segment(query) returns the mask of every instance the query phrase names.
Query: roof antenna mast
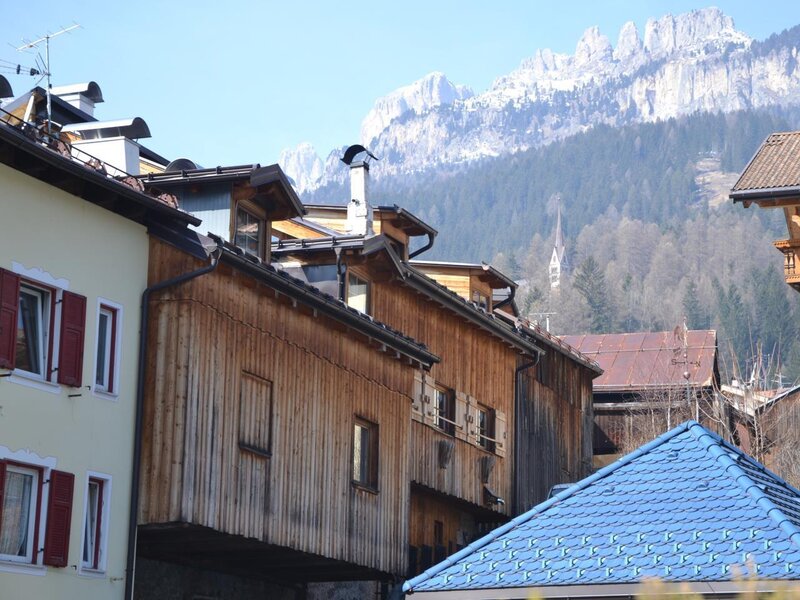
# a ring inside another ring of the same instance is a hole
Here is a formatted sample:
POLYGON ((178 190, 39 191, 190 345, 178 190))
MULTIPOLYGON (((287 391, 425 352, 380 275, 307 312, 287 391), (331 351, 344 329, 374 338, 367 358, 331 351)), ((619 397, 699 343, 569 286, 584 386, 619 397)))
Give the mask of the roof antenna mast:
POLYGON ((21 46, 16 49, 22 51, 32 49, 38 47, 43 41, 45 45, 44 74, 47 79, 46 93, 47 105, 47 134, 51 135, 51 120, 52 116, 51 101, 51 86, 50 51, 49 49, 50 39, 71 31, 80 27, 77 23, 69 27, 63 28, 56 32, 51 34, 49 33, 42 37, 33 41, 26 42, 21 46))

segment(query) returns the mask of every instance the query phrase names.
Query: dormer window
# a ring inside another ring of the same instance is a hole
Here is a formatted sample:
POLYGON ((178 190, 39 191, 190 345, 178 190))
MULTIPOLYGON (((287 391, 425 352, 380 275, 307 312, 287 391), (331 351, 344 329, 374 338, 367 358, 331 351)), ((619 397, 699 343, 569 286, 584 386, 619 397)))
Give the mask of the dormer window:
POLYGON ((260 258, 264 258, 265 221, 242 207, 238 206, 236 210, 236 221, 234 235, 234 244, 246 252, 254 255, 260 258))
POLYGON ((369 314, 369 283, 366 281, 349 272, 347 282, 347 304, 365 314, 369 314))

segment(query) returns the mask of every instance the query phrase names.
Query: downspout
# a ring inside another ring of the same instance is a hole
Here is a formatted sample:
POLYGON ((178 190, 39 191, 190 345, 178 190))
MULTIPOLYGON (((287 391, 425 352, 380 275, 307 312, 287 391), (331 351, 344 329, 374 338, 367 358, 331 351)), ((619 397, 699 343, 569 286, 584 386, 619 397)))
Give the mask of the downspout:
POLYGON ((342 249, 337 247, 334 250, 336 257, 336 268, 338 288, 338 299, 343 302, 345 302, 345 280, 344 276, 346 269, 342 262, 342 249))
POLYGON ((434 241, 437 233, 429 232, 428 235, 428 241, 425 245, 420 248, 409 254, 408 261, 428 250, 434 245, 434 241))
POLYGON ((516 291, 516 287, 510 285, 509 287, 510 292, 508 296, 499 302, 493 305, 493 309, 497 309, 501 308, 506 305, 514 301, 516 291))
POLYGON ((532 367, 537 365, 541 358, 541 354, 538 354, 535 360, 524 363, 515 369, 514 384, 515 416, 514 417, 515 429, 514 452, 514 475, 513 479, 514 501, 515 504, 513 509, 516 514, 520 514, 519 476, 520 470, 521 448, 520 442, 522 435, 522 421, 521 417, 522 413, 521 378, 522 372, 532 367))
POLYGON ((204 275, 212 271, 218 266, 221 249, 216 248, 212 254, 210 264, 197 270, 154 284, 143 291, 140 312, 139 353, 138 360, 135 422, 132 477, 131 481, 130 504, 126 566, 125 589, 124 600, 133 600, 133 589, 137 532, 140 472, 142 441, 144 391, 146 371, 145 365, 146 353, 146 345, 148 333, 149 299, 151 294, 182 283, 194 278, 204 275))

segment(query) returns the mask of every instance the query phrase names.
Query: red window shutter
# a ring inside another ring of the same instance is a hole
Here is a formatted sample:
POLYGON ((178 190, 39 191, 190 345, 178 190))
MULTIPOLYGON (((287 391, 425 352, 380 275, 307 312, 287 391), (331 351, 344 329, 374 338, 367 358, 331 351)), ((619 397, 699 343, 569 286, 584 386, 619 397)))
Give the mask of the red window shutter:
POLYGON ((86 312, 86 297, 64 291, 62 298, 62 304, 59 351, 58 370, 57 382, 61 384, 80 388, 83 366, 84 337, 86 312))
POLYGON ((0 368, 13 369, 16 355, 16 337, 18 314, 20 283, 20 277, 8 270, 0 269, 0 368))
POLYGON ((66 567, 68 563, 68 552, 74 482, 74 474, 53 470, 50 476, 50 481, 43 561, 45 565, 57 567, 66 567))

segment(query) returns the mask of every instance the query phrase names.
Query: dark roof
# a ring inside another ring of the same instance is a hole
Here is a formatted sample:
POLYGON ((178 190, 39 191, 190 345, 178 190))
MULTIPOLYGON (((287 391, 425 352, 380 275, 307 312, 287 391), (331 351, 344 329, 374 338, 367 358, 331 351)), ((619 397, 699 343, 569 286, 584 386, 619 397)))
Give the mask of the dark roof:
POLYGON ((305 209, 287 177, 278 164, 274 164, 263 167, 259 164, 235 166, 191 169, 187 170, 166 171, 161 173, 148 173, 138 177, 148 186, 169 188, 209 181, 216 182, 224 182, 245 181, 254 187, 276 185, 281 192, 286 203, 293 211, 293 216, 305 214, 305 209))
POLYGON ((68 156, 60 154, 29 135, 34 129, 25 132, 0 120, 0 144, 6 151, 0 152, 0 161, 15 169, 137 222, 147 224, 154 222, 170 222, 184 226, 188 224, 196 226, 202 222, 195 217, 172 207, 161 200, 88 166, 68 156))
POLYGON ((451 310, 506 342, 532 355, 542 354, 542 350, 534 341, 533 337, 526 335, 522 329, 478 307, 473 303, 463 298, 407 263, 403 262, 395 253, 391 244, 384 235, 345 235, 333 237, 282 240, 272 245, 272 251, 275 256, 300 252, 319 251, 331 251, 337 248, 359 250, 367 254, 379 251, 387 252, 396 270, 401 282, 421 292, 440 300, 443 306, 451 310))
POLYGON ((404 584, 404 592, 415 591, 414 598, 438 597, 438 593, 462 591, 460 598, 496 598, 499 589, 504 589, 503 598, 530 598, 535 590, 540 596, 570 596, 568 586, 592 586, 592 597, 608 595, 603 586, 634 584, 653 576, 667 582, 731 582, 749 573, 761 580, 800 580, 800 492, 732 445, 691 420, 561 492, 404 584))
POLYGON ((599 364, 604 373, 593 382, 594 392, 634 392, 640 390, 684 386, 688 383, 683 376, 684 371, 690 371, 689 385, 701 387, 711 387, 716 380, 717 368, 716 359, 717 355, 716 332, 712 330, 689 330, 688 335, 688 366, 683 363, 682 345, 672 332, 650 332, 615 334, 573 335, 561 336, 562 340, 599 364))
POLYGON ((783 194, 796 194, 800 192, 800 131, 771 134, 761 146, 744 170, 731 191, 730 197, 737 201, 760 196, 771 197, 779 196, 783 194))
POLYGON ((188 253, 205 260, 214 248, 222 249, 221 260, 230 264, 239 270, 248 273, 275 290, 309 307, 374 339, 400 355, 414 360, 428 368, 434 363, 439 362, 440 358, 428 351, 425 345, 377 320, 349 306, 345 303, 286 273, 214 235, 204 236, 188 229, 179 231, 173 229, 155 226, 149 229, 150 233, 188 253))
MULTIPOLYGON (((407 210, 396 205, 382 205, 373 207, 373 210, 388 213, 394 213, 397 217, 393 223, 396 226, 402 229, 412 236, 427 235, 434 237, 438 236, 438 231, 407 210)), ((305 204, 306 208, 310 210, 315 210, 346 213, 347 205, 317 204, 305 204)))

